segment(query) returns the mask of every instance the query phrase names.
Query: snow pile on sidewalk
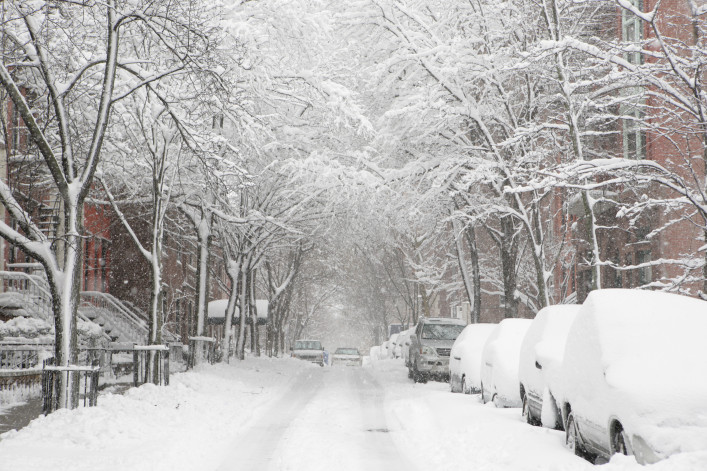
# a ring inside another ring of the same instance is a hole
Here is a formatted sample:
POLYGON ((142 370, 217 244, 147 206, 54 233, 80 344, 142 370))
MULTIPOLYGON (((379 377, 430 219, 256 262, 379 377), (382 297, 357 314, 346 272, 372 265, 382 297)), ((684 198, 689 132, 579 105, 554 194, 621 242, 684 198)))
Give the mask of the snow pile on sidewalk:
POLYGON ((99 397, 98 407, 70 411, 64 410, 37 419, 21 431, 11 431, 0 436, 0 471, 13 470, 91 471, 106 470, 167 470, 171 471, 213 469, 221 464, 241 427, 258 416, 263 405, 285 393, 297 370, 316 366, 290 359, 277 360, 252 358, 242 362, 199 367, 196 371, 173 375, 169 387, 144 386, 131 389, 124 396, 110 394, 99 397))

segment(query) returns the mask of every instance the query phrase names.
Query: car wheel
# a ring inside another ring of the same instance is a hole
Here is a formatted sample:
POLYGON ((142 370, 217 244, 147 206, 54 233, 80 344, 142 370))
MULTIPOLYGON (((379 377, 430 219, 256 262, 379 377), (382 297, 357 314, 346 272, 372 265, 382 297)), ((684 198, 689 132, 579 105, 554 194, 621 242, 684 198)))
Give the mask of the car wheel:
POLYGON ((522 409, 522 416, 526 423, 530 425, 538 425, 534 419, 530 410, 529 402, 527 393, 523 396, 522 409))
POLYGON ((417 363, 416 361, 413 365, 413 374, 412 378, 414 383, 417 383, 421 381, 421 376, 417 367, 417 363))
POLYGON ((566 445, 575 455, 593 463, 595 458, 594 456, 588 453, 580 443, 578 430, 575 418, 572 412, 570 412, 567 418, 566 428, 566 445))
POLYGON ((623 429, 619 423, 616 427, 612 435, 612 454, 617 453, 625 455, 631 455, 633 454, 629 444, 629 441, 626 433, 623 429))
POLYGON ((498 408, 502 408, 504 407, 502 403, 498 394, 494 394, 492 398, 492 401, 495 407, 498 408))
POLYGON ((449 379, 450 391, 453 393, 459 393, 463 392, 461 379, 458 381, 454 381, 453 377, 450 374, 449 379))
POLYGON ((581 456, 580 448, 578 442, 578 433, 574 417, 572 413, 570 413, 567 419, 566 427, 566 444, 567 448, 577 456, 581 456))

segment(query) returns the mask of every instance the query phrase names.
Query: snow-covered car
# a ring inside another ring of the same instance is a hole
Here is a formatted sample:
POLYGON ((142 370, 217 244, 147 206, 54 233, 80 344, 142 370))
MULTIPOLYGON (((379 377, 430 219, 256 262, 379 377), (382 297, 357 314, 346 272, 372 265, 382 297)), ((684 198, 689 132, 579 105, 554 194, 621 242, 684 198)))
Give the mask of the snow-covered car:
POLYGON ((291 353, 292 357, 316 363, 323 367, 325 363, 325 354, 324 349, 320 341, 316 340, 297 340, 291 353))
POLYGON ((425 382, 430 378, 435 378, 447 381, 449 373, 449 361, 451 349, 456 339, 467 324, 463 321, 451 318, 423 318, 418 323, 415 329, 415 333, 410 336, 410 366, 408 370, 408 376, 416 382, 425 382))
POLYGON ((487 340, 498 324, 492 324, 481 323, 467 325, 462 332, 457 338, 451 350, 449 364, 450 388, 451 392, 462 392, 466 394, 478 393, 481 389, 480 375, 482 351, 487 340))
POLYGON ((351 366, 362 366, 362 357, 360 353, 357 348, 347 347, 349 348, 337 348, 331 358, 331 365, 334 366, 340 365, 351 366))
POLYGON ((404 331, 399 334, 397 341, 400 347, 401 351, 401 357, 403 360, 406 367, 410 367, 409 359, 410 357, 409 353, 410 343, 410 335, 414 333, 415 330, 414 327, 404 331))
POLYGON ((390 358, 391 354, 390 353, 391 347, 390 342, 387 340, 381 344, 380 349, 380 354, 379 359, 386 359, 390 358))
POLYGON ((498 407, 521 407, 521 402, 518 384, 518 370, 520 350, 523 339, 532 321, 528 319, 507 318, 501 321, 496 327, 487 340, 482 353, 481 378, 481 394, 483 403, 491 401, 498 407))
POLYGON ((395 333, 397 334, 392 334, 389 339, 389 358, 399 358, 401 353, 399 345, 397 344, 397 340, 399 336, 399 334, 395 333))
POLYGON ((520 393, 522 404, 522 413, 525 420, 532 425, 544 425, 548 427, 561 429, 563 425, 556 403, 547 383, 547 378, 551 377, 558 369, 563 357, 568 332, 581 305, 573 304, 547 306, 541 309, 533 320, 523 340, 520 351, 519 371, 520 393))
POLYGON ((556 376, 550 378, 551 389, 561 407, 566 431, 566 444, 578 455, 591 459, 608 460, 613 453, 634 454, 639 463, 652 463, 677 453, 707 449, 707 340, 707 302, 677 294, 625 289, 604 289, 591 292, 583 304, 568 334, 563 361, 556 376))
POLYGON ((370 348, 369 353, 369 357, 371 361, 377 361, 381 359, 381 346, 374 346, 370 348))

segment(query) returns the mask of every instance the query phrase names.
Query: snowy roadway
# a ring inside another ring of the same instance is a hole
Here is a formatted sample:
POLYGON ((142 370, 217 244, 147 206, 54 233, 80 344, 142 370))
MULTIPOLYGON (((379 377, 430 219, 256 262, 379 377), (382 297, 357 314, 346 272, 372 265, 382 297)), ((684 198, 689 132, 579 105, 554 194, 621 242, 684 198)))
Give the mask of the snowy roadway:
POLYGON ((406 376, 406 369, 397 361, 384 361, 360 368, 323 368, 295 360, 250 359, 233 365, 217 365, 174 376, 170 387, 142 386, 122 396, 101 396, 98 407, 73 411, 61 411, 35 420, 25 429, 0 435, 0 471, 63 470, 191 470, 246 471, 290 470, 307 471, 385 470, 426 471, 470 469, 477 471, 534 470, 634 470, 687 471, 707 469, 707 453, 677 456, 652 466, 641 467, 631 458, 616 456, 609 464, 595 467, 573 455, 562 446, 563 433, 524 424, 517 409, 500 410, 480 403, 478 396, 450 394, 446 383, 413 384, 406 376))

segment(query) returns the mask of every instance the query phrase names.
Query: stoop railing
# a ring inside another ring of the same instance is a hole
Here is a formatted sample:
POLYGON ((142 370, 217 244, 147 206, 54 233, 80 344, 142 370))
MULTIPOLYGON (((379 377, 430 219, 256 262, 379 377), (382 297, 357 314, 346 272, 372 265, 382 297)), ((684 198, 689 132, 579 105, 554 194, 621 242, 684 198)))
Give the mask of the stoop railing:
POLYGON ((51 298, 48 288, 45 281, 42 276, 13 271, 0 271, 0 282, 2 286, 2 292, 6 292, 17 293, 21 298, 23 304, 41 317, 40 318, 49 322, 53 322, 53 316, 51 298))
POLYGON ((143 343, 147 340, 149 328, 146 321, 115 297, 107 293, 92 291, 81 292, 81 304, 82 308, 87 309, 96 308, 104 313, 108 313, 108 317, 103 319, 123 335, 122 341, 127 341, 139 343, 143 343))

